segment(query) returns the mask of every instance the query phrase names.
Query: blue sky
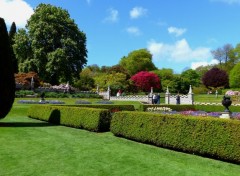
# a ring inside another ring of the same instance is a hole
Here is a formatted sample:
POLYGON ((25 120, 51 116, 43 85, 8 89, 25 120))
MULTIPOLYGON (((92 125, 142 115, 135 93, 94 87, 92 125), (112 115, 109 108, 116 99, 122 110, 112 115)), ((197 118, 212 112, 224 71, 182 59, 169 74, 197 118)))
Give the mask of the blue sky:
POLYGON ((153 62, 159 69, 164 68, 172 68, 176 73, 180 73, 187 68, 196 68, 197 66, 216 63, 210 51, 229 43, 235 47, 240 41, 240 26, 239 22, 240 16, 240 0, 202 0, 198 1, 190 0, 0 0, 0 17, 4 18, 9 27, 14 20, 18 28, 24 27, 27 21, 33 12, 33 9, 40 3, 48 3, 62 8, 68 11, 71 17, 82 31, 86 33, 87 38, 88 60, 88 65, 96 64, 100 66, 111 66, 117 64, 123 56, 127 56, 129 52, 144 48, 148 49, 153 54, 153 62))

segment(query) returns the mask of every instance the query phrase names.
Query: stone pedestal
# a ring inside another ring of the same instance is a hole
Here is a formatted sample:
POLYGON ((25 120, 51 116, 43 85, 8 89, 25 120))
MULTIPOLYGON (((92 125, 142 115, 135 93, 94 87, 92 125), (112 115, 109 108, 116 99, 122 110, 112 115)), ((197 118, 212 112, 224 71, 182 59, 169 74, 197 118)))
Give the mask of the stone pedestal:
POLYGON ((222 115, 218 117, 225 119, 230 119, 231 117, 231 113, 229 112, 222 112, 222 115))

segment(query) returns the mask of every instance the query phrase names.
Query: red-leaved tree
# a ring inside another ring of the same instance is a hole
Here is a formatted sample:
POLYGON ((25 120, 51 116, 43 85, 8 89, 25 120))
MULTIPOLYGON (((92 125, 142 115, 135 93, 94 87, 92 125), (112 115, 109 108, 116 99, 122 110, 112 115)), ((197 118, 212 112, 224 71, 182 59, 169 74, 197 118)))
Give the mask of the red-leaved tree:
POLYGON ((151 87, 156 88, 160 88, 160 80, 158 76, 154 73, 145 71, 141 71, 134 75, 130 78, 133 81, 134 85, 139 89, 137 90, 146 91, 150 91, 151 89, 151 87))
POLYGON ((228 74, 226 73, 227 72, 218 68, 215 67, 211 69, 203 75, 202 80, 203 84, 208 88, 214 87, 212 88, 224 87, 228 87, 229 85, 229 81, 228 74))

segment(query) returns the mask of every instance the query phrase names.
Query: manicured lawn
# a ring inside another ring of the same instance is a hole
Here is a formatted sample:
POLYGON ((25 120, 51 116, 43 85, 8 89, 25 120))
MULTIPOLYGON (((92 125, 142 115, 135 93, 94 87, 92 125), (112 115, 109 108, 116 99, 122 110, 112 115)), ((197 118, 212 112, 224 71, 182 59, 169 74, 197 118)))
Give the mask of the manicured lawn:
POLYGON ((100 175, 104 176, 113 175, 160 175, 193 176, 197 175, 202 176, 208 175, 211 176, 215 175, 220 176, 237 176, 240 172, 240 166, 238 165, 215 160, 169 150, 160 148, 154 146, 143 144, 113 136, 111 132, 103 133, 97 133, 61 126, 55 126, 44 122, 31 119, 26 116, 26 112, 29 105, 15 104, 10 114, 4 119, 0 120, 0 175, 32 175, 36 176, 49 175, 57 176, 64 175, 100 175))

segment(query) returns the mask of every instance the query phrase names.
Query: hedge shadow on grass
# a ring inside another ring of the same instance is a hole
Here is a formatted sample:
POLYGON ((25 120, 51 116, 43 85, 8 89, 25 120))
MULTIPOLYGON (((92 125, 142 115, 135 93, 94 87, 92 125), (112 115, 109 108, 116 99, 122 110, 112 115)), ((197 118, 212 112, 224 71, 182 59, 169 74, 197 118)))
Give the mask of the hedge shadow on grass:
POLYGON ((0 127, 45 127, 56 126, 56 124, 53 124, 45 122, 0 122, 0 127))

